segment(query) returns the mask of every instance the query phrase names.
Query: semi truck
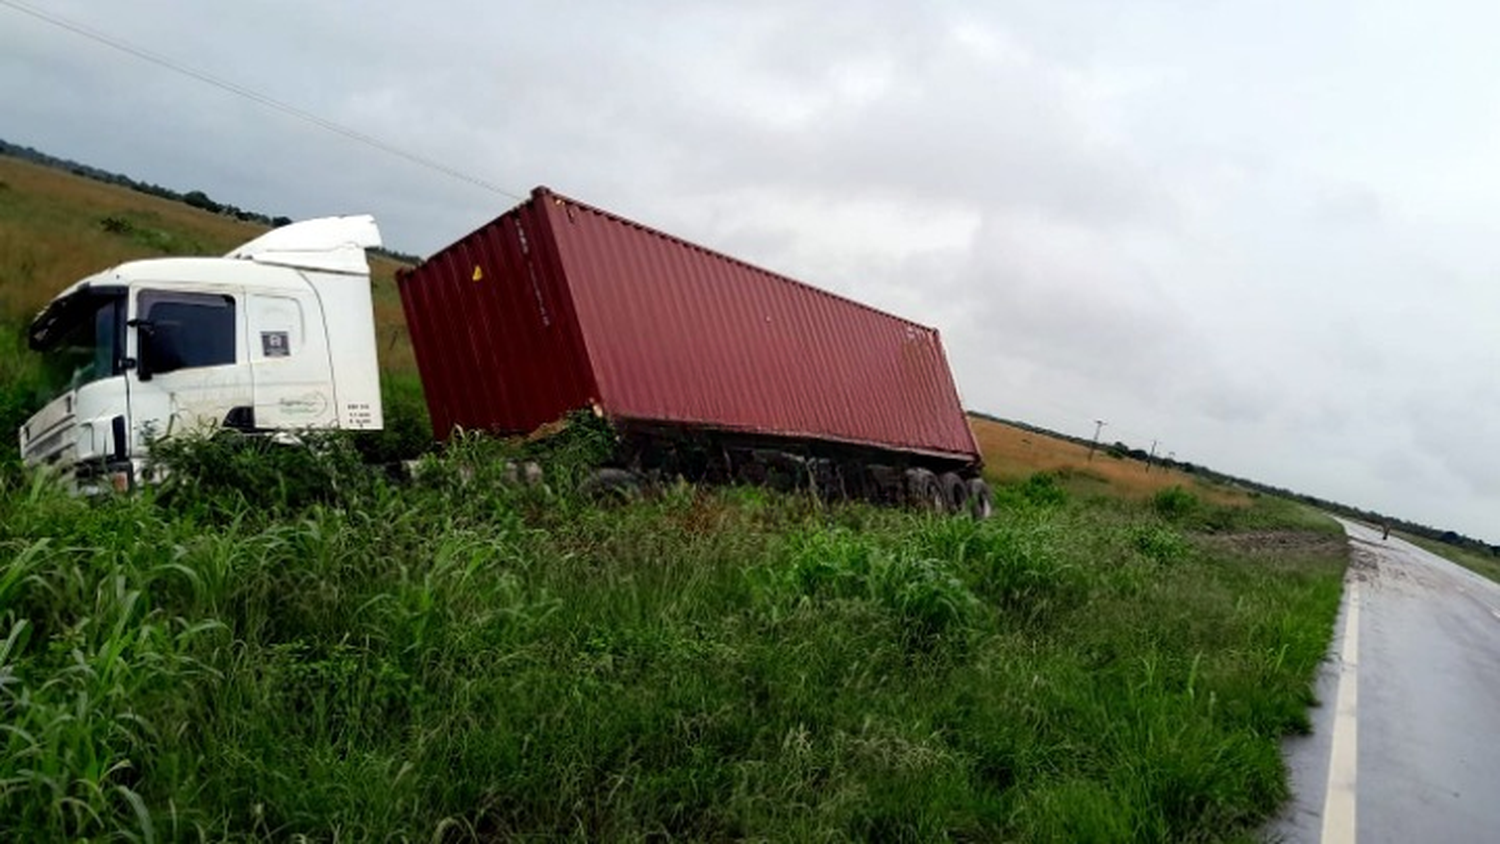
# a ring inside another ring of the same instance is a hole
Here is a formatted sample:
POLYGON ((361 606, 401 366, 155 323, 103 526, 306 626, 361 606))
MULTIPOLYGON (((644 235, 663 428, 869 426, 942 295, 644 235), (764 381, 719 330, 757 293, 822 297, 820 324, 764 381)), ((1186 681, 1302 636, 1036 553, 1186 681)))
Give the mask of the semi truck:
MULTIPOLYGON (((604 487, 627 487, 660 477, 798 485, 828 496, 904 502, 932 509, 988 515, 991 505, 978 451, 936 330, 766 270, 540 187, 518 205, 397 276, 402 306, 435 436, 443 441, 461 430, 526 435, 582 410, 607 419, 618 446, 594 480, 604 487)), ((29 345, 42 354, 55 394, 19 431, 24 461, 52 467, 79 489, 127 489, 148 480, 150 443, 188 431, 232 430, 247 434, 282 435, 308 429, 377 430, 383 426, 368 251, 381 245, 380 231, 370 215, 309 220, 274 229, 220 257, 151 259, 128 262, 76 282, 53 299, 30 324, 29 345)))

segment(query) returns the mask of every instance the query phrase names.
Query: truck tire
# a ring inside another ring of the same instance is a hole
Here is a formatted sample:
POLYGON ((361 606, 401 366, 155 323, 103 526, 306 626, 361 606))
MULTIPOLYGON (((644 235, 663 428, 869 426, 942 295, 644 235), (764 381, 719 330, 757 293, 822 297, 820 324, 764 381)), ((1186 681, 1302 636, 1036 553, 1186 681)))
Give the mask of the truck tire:
POLYGON ((967 511, 969 495, 969 487, 966 481, 954 472, 945 472, 938 476, 938 480, 946 510, 952 514, 961 514, 967 511))
POLYGON ((972 478, 967 482, 968 490, 968 502, 967 507, 970 514, 976 521, 981 521, 990 517, 993 513, 993 500, 991 491, 986 482, 980 478, 972 478))
POLYGON ((770 452, 765 454, 766 474, 766 485, 777 492, 788 493, 796 492, 805 486, 807 473, 806 462, 802 457, 786 452, 770 452))
POLYGON ((844 487, 836 464, 831 460, 824 458, 815 458, 808 461, 807 468, 810 489, 815 497, 824 502, 843 501, 846 497, 844 487))
POLYGON ((907 497, 907 485, 905 475, 893 467, 881 464, 869 464, 862 466, 855 465, 845 470, 844 475, 847 485, 852 477, 855 481, 853 485, 857 497, 871 504, 905 504, 907 497))
POLYGON ((641 497, 641 482, 638 476, 627 470, 609 467, 602 467, 593 471, 579 487, 579 494, 598 503, 623 503, 636 500, 641 497))
POLYGON ((905 472, 907 499, 909 504, 916 509, 928 512, 941 513, 946 509, 943 494, 936 475, 926 468, 911 468, 905 472))

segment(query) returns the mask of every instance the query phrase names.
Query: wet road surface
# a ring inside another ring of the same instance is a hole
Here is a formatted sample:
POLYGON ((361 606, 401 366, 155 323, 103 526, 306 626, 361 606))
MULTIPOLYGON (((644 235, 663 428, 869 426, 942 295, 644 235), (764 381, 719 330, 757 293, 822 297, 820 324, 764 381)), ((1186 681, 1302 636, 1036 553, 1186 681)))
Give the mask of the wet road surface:
POLYGON ((1286 747, 1294 800, 1268 831, 1268 840, 1292 842, 1500 842, 1500 586, 1393 536, 1383 541, 1378 530, 1342 519, 1353 550, 1332 652, 1318 679, 1317 695, 1323 705, 1312 710, 1313 735, 1289 740, 1286 747))

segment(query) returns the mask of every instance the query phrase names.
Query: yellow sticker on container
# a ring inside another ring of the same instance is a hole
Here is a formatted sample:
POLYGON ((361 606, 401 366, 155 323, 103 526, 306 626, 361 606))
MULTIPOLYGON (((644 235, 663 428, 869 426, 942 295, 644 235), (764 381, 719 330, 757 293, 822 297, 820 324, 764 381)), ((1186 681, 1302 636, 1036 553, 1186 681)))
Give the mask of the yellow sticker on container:
POLYGON ((476 265, 473 271, 472 277, 472 281, 477 282, 481 281, 483 278, 482 268, 478 265, 476 265))

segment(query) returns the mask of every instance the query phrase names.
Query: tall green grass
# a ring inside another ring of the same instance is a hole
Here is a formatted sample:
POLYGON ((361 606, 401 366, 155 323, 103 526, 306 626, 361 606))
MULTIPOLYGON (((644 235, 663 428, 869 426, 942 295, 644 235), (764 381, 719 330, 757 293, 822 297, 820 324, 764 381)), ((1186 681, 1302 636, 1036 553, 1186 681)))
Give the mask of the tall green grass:
POLYGON ((0 476, 12 484, 21 483, 21 457, 20 428, 36 409, 42 388, 42 369, 37 356, 26 347, 26 330, 18 320, 9 320, 0 314, 0 476))
POLYGON ((1286 795, 1277 739, 1306 727, 1309 681, 1326 646, 1338 600, 1343 548, 1313 541, 1295 558, 1206 544, 1147 505, 1097 507, 1050 494, 1044 481, 1000 495, 1006 506, 987 523, 817 502, 758 489, 669 487, 637 502, 601 508, 570 492, 571 481, 531 487, 508 484, 503 448, 464 440, 405 488, 358 469, 337 446, 278 455, 287 484, 254 483, 255 460, 212 451, 182 456, 172 486, 132 497, 74 500, 31 476, 8 477, 0 489, 0 837, 22 840, 104 839, 401 840, 1223 840, 1247 835, 1286 795))

